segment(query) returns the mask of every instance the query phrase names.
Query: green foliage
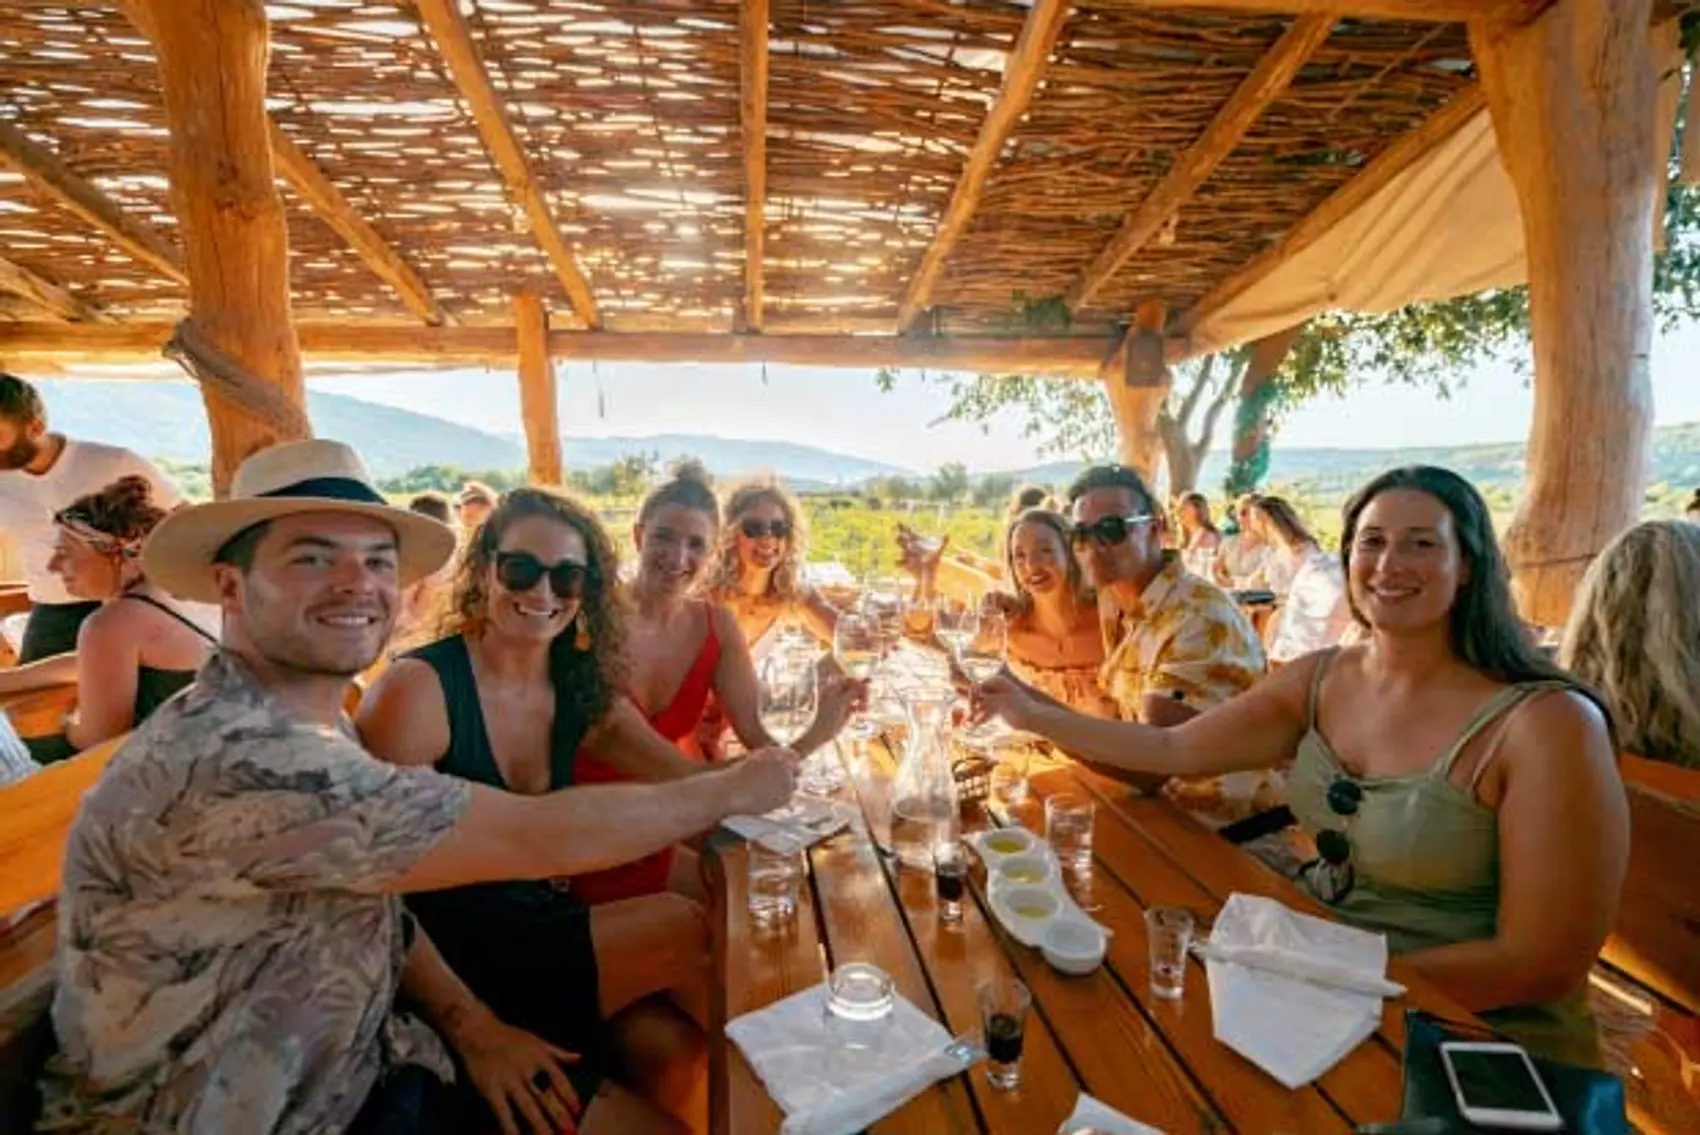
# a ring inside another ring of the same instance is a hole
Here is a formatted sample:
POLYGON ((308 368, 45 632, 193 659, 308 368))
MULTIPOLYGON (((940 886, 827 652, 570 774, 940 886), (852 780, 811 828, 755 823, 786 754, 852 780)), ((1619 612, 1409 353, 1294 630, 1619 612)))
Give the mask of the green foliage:
POLYGON ((937 505, 912 504, 895 508, 861 506, 836 508, 837 498, 807 497, 803 502, 810 526, 809 560, 817 562, 836 561, 861 578, 893 573, 896 567, 896 528, 900 521, 926 534, 949 535, 952 546, 995 557, 1001 555, 1000 542, 1004 526, 1003 508, 954 508, 937 505))
POLYGON ((965 465, 959 462, 942 465, 931 479, 930 494, 932 499, 944 503, 958 503, 967 497, 970 489, 970 480, 965 465))

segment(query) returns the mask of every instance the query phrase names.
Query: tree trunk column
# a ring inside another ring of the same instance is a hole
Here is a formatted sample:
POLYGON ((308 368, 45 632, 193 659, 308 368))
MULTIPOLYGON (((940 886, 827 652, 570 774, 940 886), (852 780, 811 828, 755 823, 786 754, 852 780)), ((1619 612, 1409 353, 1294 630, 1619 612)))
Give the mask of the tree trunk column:
POLYGON ((1119 461, 1137 470, 1148 485, 1154 486, 1163 441, 1157 425, 1158 415, 1171 387, 1171 377, 1164 360, 1164 328, 1167 312, 1164 304, 1155 300, 1140 304, 1121 351, 1106 365, 1102 377, 1109 404, 1117 425, 1119 461))
MULTIPOLYGON (((142 16, 157 51, 170 138, 170 171, 175 208, 182 227, 190 284, 191 314, 209 341, 254 376, 279 388, 295 405, 304 407, 303 379, 290 302, 287 229, 274 178, 265 104, 269 43, 268 27, 262 0, 147 0, 142 16)), ((251 452, 287 438, 233 404, 203 389, 212 439, 214 491, 223 496, 235 467, 251 452)))
POLYGON ((514 296, 513 309, 518 346, 521 407, 528 452, 529 478, 533 484, 560 486, 563 478, 561 444, 558 423, 555 372, 549 355, 547 314, 540 296, 533 292, 523 292, 514 296))
POLYGON ((1535 366, 1535 402, 1524 496, 1505 538, 1522 616, 1541 626, 1561 626, 1590 558, 1640 514, 1653 403, 1648 368, 1651 339, 1652 223, 1655 190, 1655 75, 1649 35, 1651 0, 1561 0, 1525 27, 1473 23, 1470 33, 1502 156, 1518 194, 1527 251, 1535 366))

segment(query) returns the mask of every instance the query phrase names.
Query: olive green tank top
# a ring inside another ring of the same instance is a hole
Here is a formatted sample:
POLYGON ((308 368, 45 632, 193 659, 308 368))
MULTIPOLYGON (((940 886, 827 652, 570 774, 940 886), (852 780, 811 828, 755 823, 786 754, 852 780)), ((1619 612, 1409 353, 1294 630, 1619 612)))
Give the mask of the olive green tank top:
MULTIPOLYGON (((1300 884, 1345 923, 1386 935, 1393 954, 1491 937, 1496 933, 1499 898, 1498 812, 1477 801, 1473 791, 1486 763, 1465 790, 1450 782, 1455 764, 1472 741, 1522 703, 1543 693, 1574 688, 1563 682, 1547 680, 1520 684, 1500 690, 1477 710, 1457 737, 1427 770, 1400 776, 1361 779, 1347 771, 1317 726, 1317 706, 1332 652, 1320 660, 1310 694, 1308 728, 1299 745, 1289 780, 1290 808, 1310 833, 1331 829, 1345 832, 1350 845, 1353 884, 1332 902, 1305 871, 1300 884), (1357 814, 1347 818, 1334 813, 1327 800, 1329 787, 1341 778, 1355 783, 1363 792, 1357 814)), ((1587 1014, 1585 989, 1559 1003, 1483 1013, 1488 1022, 1532 1048, 1577 1063, 1597 1062, 1592 1019, 1587 1014)))

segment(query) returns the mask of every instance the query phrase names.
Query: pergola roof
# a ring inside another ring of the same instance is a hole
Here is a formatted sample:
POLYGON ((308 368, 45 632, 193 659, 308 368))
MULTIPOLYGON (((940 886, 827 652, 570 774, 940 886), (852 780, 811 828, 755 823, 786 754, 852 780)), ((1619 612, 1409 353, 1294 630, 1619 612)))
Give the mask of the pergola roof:
MULTIPOLYGON (((1474 82, 1462 12, 1539 8, 1526 0, 1359 0, 1333 9, 1427 14, 1421 20, 1269 12, 1331 5, 1220 0, 1230 11, 1198 7, 1196 1, 772 0, 769 22, 735 0, 282 0, 271 5, 273 146, 289 215, 293 296, 300 321, 508 324, 513 290, 540 286, 558 325, 637 330, 1011 334, 1024 328, 1023 307, 1060 297, 1075 310, 1071 335, 1108 336, 1144 300, 1183 312, 1285 234, 1384 151, 1474 82), (745 210, 752 181, 766 208, 765 246, 752 262, 745 210), (753 270, 763 306, 746 312, 753 270)), ((0 121, 17 129, 0 135, 0 258, 0 319, 172 320, 188 306, 166 176, 168 140, 152 47, 118 4, 0 1, 0 121), (91 186, 134 230, 121 242, 53 178, 91 186), (63 167, 44 176, 20 150, 63 167), (140 259, 151 230, 160 255, 140 259)))

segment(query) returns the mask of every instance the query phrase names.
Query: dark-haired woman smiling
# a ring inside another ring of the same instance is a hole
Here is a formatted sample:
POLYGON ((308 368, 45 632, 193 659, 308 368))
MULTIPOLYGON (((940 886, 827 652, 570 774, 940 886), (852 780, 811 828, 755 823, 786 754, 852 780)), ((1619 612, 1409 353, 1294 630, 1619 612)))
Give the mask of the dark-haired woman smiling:
POLYGON ((1393 949, 1465 1007, 1481 1013, 1532 1047, 1579 1060, 1595 1055, 1584 999, 1588 971, 1613 922, 1627 859, 1628 817, 1609 724, 1593 697, 1536 653, 1517 618, 1486 506, 1470 484, 1442 468, 1414 467, 1392 471, 1371 482, 1346 508, 1343 539, 1353 616, 1369 629, 1364 644, 1306 656, 1230 702, 1169 730, 1061 714, 1006 675, 983 687, 984 701, 1011 721, 1105 764, 1142 772, 1196 777, 1294 762, 1289 785, 1292 810, 1316 838, 1321 857, 1306 868, 1301 882, 1346 922, 1386 934, 1393 949))

